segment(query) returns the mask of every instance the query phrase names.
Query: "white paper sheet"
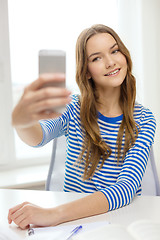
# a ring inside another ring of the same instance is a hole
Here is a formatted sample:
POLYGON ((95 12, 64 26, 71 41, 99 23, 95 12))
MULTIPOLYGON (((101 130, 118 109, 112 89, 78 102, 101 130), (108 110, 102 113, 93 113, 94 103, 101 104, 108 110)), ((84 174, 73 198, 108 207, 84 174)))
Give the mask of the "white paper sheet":
POLYGON ((0 240, 22 240, 22 238, 17 235, 8 225, 8 227, 4 225, 1 224, 0 227, 0 240))
MULTIPOLYGON (((72 224, 74 225, 61 225, 53 227, 52 227, 34 228, 34 235, 28 236, 27 240, 46 240, 66 240, 67 238, 75 227, 80 226, 77 224, 78 225, 72 224)), ((89 231, 93 229, 98 228, 101 226, 104 226, 109 224, 109 222, 105 221, 97 221, 99 222, 85 223, 79 224, 82 225, 82 228, 77 234, 89 231)))

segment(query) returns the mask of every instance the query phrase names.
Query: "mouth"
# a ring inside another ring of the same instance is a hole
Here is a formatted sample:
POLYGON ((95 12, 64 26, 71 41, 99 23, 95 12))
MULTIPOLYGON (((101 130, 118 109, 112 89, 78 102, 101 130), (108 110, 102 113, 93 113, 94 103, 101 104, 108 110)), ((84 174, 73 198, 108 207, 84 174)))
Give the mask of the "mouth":
POLYGON ((115 76, 119 74, 120 70, 120 68, 118 69, 116 69, 104 75, 105 76, 115 76))

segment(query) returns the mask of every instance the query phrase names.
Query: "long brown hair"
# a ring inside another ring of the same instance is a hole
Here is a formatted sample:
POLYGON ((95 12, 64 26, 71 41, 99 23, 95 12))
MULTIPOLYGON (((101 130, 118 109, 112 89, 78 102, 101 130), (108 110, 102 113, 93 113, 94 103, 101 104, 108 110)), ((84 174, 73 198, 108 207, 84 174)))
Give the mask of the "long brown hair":
POLYGON ((132 74, 132 63, 130 53, 114 30, 104 25, 98 24, 86 29, 82 32, 78 38, 76 46, 76 81, 79 87, 81 93, 80 102, 80 116, 83 129, 84 136, 84 140, 82 150, 79 159, 80 162, 84 161, 85 165, 83 178, 88 179, 92 177, 99 164, 99 169, 103 167, 104 162, 111 154, 111 150, 109 146, 103 140, 100 135, 99 128, 97 121, 98 116, 97 115, 96 103, 97 99, 94 83, 92 79, 88 80, 87 75, 87 61, 86 46, 87 42, 90 38, 96 34, 101 33, 107 33, 111 35, 115 40, 118 44, 119 50, 126 58, 127 64, 127 73, 125 78, 121 86, 120 100, 120 104, 123 114, 123 118, 119 130, 117 138, 117 162, 124 159, 126 152, 133 146, 138 135, 138 126, 135 122, 133 116, 134 107, 135 103, 136 91, 136 84, 134 76, 132 74), (125 132, 125 143, 123 148, 122 146, 122 140, 125 132))

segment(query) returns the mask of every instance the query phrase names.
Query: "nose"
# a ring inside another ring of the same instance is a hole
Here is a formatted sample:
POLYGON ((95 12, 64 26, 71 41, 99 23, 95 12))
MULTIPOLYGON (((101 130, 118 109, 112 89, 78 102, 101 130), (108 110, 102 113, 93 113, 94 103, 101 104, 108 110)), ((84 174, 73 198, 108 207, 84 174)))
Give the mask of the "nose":
POLYGON ((105 65, 106 69, 111 68, 115 66, 115 62, 111 55, 107 55, 105 58, 105 65))

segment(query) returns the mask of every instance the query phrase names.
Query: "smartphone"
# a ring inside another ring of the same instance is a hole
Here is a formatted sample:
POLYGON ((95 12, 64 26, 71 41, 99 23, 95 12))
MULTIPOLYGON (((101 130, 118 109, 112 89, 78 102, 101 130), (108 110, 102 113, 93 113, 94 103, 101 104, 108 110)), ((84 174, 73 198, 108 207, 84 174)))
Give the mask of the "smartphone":
MULTIPOLYGON (((39 74, 46 73, 66 73, 66 52, 62 50, 50 50, 46 49, 44 50, 40 50, 39 53, 39 74)), ((57 82, 45 84, 43 87, 58 87, 65 88, 66 86, 65 81, 61 82, 57 82)), ((65 110, 65 106, 61 107, 58 107, 52 110, 61 113, 65 110)))

